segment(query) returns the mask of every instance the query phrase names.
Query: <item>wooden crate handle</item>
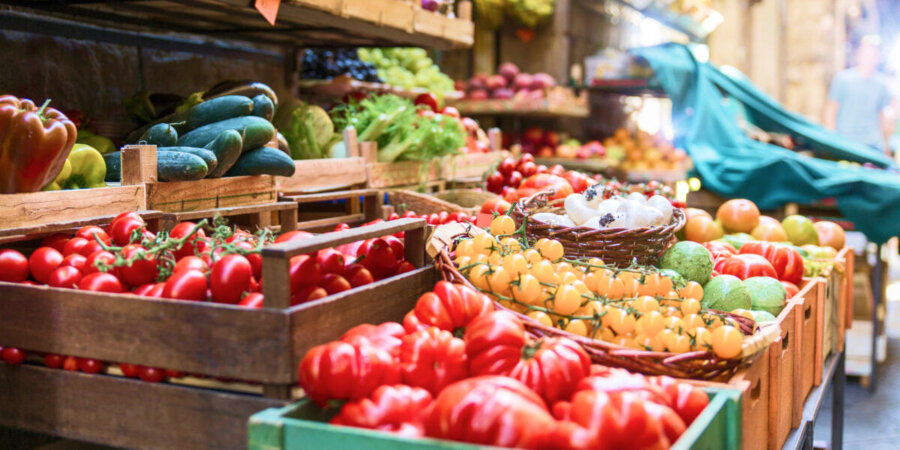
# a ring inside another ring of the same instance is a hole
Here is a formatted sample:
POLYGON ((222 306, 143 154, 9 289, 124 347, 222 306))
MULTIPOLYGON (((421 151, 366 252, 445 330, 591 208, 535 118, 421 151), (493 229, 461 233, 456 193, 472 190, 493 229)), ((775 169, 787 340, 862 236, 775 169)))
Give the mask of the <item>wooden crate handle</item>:
POLYGON ((121 152, 121 185, 134 185, 146 183, 156 183, 158 179, 157 166, 157 147, 154 145, 126 145, 121 152))
POLYGON ((378 147, 376 142, 366 141, 359 143, 360 154, 367 163, 377 163, 377 155, 378 147))
POLYGON ((472 21, 472 3, 467 0, 458 3, 457 8, 457 17, 462 20, 467 21, 472 21))
POLYGON ((357 131, 351 127, 347 127, 343 132, 343 138, 345 146, 346 154, 349 157, 358 157, 362 156, 358 143, 357 135, 357 131))

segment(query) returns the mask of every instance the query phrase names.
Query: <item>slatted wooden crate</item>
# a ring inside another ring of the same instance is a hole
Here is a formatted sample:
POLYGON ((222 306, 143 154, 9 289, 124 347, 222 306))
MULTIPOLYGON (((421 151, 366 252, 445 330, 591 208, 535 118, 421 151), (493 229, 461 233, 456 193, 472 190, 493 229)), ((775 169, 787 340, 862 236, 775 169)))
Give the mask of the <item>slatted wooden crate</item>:
POLYGON ((444 157, 442 162, 444 178, 450 181, 474 179, 481 180, 488 171, 502 160, 504 156, 503 152, 496 151, 488 153, 455 155, 444 157))
POLYGON ((312 194, 290 195, 281 196, 283 200, 296 203, 299 208, 297 228, 309 231, 327 231, 333 229, 336 224, 345 223, 352 226, 365 222, 369 222, 378 218, 383 218, 383 195, 381 191, 372 189, 359 189, 312 194))
POLYGON ((295 230, 297 225, 297 203, 289 201, 281 201, 267 204, 182 212, 170 213, 162 213, 162 230, 170 230, 178 223, 184 221, 195 221, 201 219, 212 219, 219 215, 228 220, 229 225, 237 225, 252 231, 263 228, 276 228, 282 232, 295 230))
POLYGON ((347 158, 338 158, 295 161, 296 172, 292 177, 276 177, 276 184, 279 194, 294 194, 350 188, 365 185, 367 180, 366 163, 361 157, 351 157, 347 158))
POLYGON ((0 341, 3 345, 44 352, 157 367, 261 384, 251 396, 215 390, 136 382, 117 377, 58 371, 30 366, 0 368, 0 375, 16 388, 0 393, 0 424, 111 445, 139 448, 246 448, 246 420, 252 412, 290 400, 291 386, 297 383, 296 365, 310 347, 338 337, 351 325, 365 320, 382 321, 395 318, 399 309, 408 310, 416 299, 409 294, 431 288, 436 278, 433 267, 424 267, 424 221, 408 219, 272 245, 263 250, 265 308, 249 309, 231 305, 142 298, 131 295, 101 293, 0 282, 0 341), (294 255, 405 230, 407 259, 421 269, 290 308, 289 260, 294 255), (96 407, 117 398, 154 407, 125 412, 120 408, 96 407), (394 308, 385 297, 407 302, 394 308), (28 402, 18 393, 28 393, 28 402))
MULTIPOLYGON (((801 423, 803 406, 809 393, 816 382, 816 371, 821 362, 819 355, 821 351, 821 334, 819 330, 821 303, 823 299, 819 294, 822 280, 817 278, 805 278, 800 291, 791 301, 796 307, 795 334, 797 341, 797 353, 799 357, 795 358, 794 376, 796 380, 792 410, 792 425, 797 428, 801 423)), ((821 378, 821 368, 819 368, 819 378, 821 378)))
POLYGON ((0 194, 0 230, 6 235, 20 233, 15 229, 26 229, 45 224, 50 225, 63 221, 75 221, 94 218, 98 216, 115 215, 122 211, 146 210, 146 191, 143 185, 115 186, 78 190, 68 190, 15 194, 0 194))
POLYGON ((769 400, 768 448, 781 448, 786 440, 793 426, 793 404, 796 379, 794 371, 798 348, 798 342, 796 330, 797 320, 797 305, 789 301, 777 318, 781 330, 779 338, 770 345, 769 352, 769 383, 770 387, 769 400))

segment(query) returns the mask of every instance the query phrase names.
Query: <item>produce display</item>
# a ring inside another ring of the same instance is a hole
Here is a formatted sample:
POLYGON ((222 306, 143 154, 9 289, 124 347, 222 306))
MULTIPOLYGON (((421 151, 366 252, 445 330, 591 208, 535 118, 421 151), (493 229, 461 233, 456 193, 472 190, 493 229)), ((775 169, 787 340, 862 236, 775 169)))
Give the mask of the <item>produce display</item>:
POLYGON ((557 85, 555 79, 547 73, 528 74, 520 71, 516 65, 510 62, 500 64, 497 75, 489 75, 479 74, 472 77, 465 86, 466 98, 475 100, 482 99, 541 99, 546 97, 546 91, 557 85))
POLYGON ((660 135, 653 136, 643 131, 632 133, 621 127, 610 137, 603 140, 603 146, 608 157, 620 162, 620 167, 624 170, 687 170, 691 165, 689 157, 683 150, 675 148, 670 141, 660 135))
POLYGON ((667 448, 679 438, 710 401, 702 390, 668 377, 649 377, 591 363, 587 353, 574 341, 564 338, 535 339, 527 333, 521 321, 507 312, 493 310, 490 299, 465 286, 440 281, 431 292, 423 294, 401 323, 363 324, 350 329, 338 340, 312 348, 299 364, 300 383, 314 403, 333 414, 330 424, 378 430, 407 438, 428 437, 495 446, 523 448, 667 448))
POLYGON ((443 73, 428 55, 426 50, 419 48, 360 48, 358 51, 359 59, 367 63, 373 64, 377 70, 378 78, 391 85, 407 89, 416 88, 423 88, 437 95, 443 95, 455 91, 455 86, 453 80, 443 73))
POLYGON ((381 82, 376 67, 370 62, 365 62, 360 59, 357 49, 341 49, 337 50, 319 49, 306 49, 302 55, 301 78, 315 80, 328 80, 343 75, 360 81, 381 82))

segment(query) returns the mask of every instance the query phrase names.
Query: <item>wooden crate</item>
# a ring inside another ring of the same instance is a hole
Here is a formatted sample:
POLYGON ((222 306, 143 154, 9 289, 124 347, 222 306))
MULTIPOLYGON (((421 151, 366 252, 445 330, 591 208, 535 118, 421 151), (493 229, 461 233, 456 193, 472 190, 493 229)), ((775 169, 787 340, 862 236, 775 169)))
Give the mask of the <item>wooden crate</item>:
POLYGON ((781 329, 780 336, 769 348, 769 401, 768 448, 782 448, 793 426, 793 418, 792 413, 793 407, 794 389, 796 382, 794 370, 797 353, 798 341, 796 333, 796 304, 789 302, 778 316, 777 321, 781 329))
POLYGON ((414 32, 430 36, 444 36, 445 30, 445 25, 451 20, 438 13, 426 10, 418 6, 414 6, 413 30, 414 32))
POLYGON ((143 185, 134 186, 112 186, 100 188, 0 195, 0 230, 4 235, 21 234, 17 229, 31 229, 37 226, 65 221, 71 222, 100 216, 115 215, 123 211, 136 211, 148 209, 146 203, 146 191, 143 185))
POLYGON ((369 222, 378 218, 383 218, 383 195, 381 191, 372 189, 359 189, 313 194, 291 195, 282 196, 283 200, 296 203, 299 207, 298 221, 297 228, 309 231, 330 231, 337 224, 346 223, 352 226, 365 222, 369 222), (343 204, 335 203, 342 200, 343 204))
POLYGON ((846 330, 850 328, 852 324, 853 302, 853 278, 855 258, 855 253, 852 247, 847 246, 839 252, 836 258, 836 262, 843 265, 843 269, 839 275, 839 293, 838 310, 840 325, 840 330, 837 341, 838 350, 843 352, 845 344, 845 336, 846 330))
POLYGON ((444 178, 449 181, 474 179, 482 180, 485 174, 493 167, 502 160, 504 156, 503 152, 493 152, 478 154, 469 154, 455 155, 444 157, 442 162, 444 178))
MULTIPOLYGON (((89 225, 106 226, 117 216, 120 211, 113 215, 97 216, 74 220, 63 220, 53 223, 41 224, 4 229, 0 230, 0 244, 4 244, 38 239, 54 233, 74 233, 78 228, 89 225)), ((147 228, 151 231, 158 231, 161 227, 162 213, 157 211, 135 211, 147 222, 147 228)))
POLYGON ((194 221, 202 219, 212 219, 218 215, 227 219, 230 225, 238 225, 251 231, 262 228, 274 228, 283 232, 295 230, 297 225, 297 203, 288 201, 277 202, 259 205, 243 206, 195 211, 188 211, 162 214, 162 229, 167 231, 172 229, 178 223, 184 221, 194 221))
POLYGON ((31 403, 5 389, 0 395, 0 424, 110 445, 138 448, 246 448, 244 423, 252 412, 290 400, 297 377, 296 366, 309 347, 338 338, 348 327, 364 321, 380 322, 397 318, 411 308, 420 292, 431 288, 438 277, 433 266, 424 266, 424 220, 405 219, 268 246, 263 251, 265 308, 253 309, 214 303, 167 300, 0 282, 0 341, 3 345, 44 352, 156 367, 262 384, 250 390, 256 395, 226 393, 219 390, 142 383, 117 377, 50 370, 29 365, 0 368, 4 380, 13 380, 16 392, 27 393, 31 403), (304 304, 290 307, 288 263, 294 255, 405 230, 406 258, 420 269, 304 304), (136 408, 143 413, 121 413, 120 408, 96 408, 111 398, 136 400, 152 408, 136 408), (218 428, 230 424, 227 431, 219 433, 218 428), (206 440, 198 442, 198 431, 206 440), (147 413, 158 417, 147 420, 147 413), (82 394, 83 398, 66 400, 82 394))
POLYGON ((766 449, 768 444, 767 439, 769 432, 770 392, 769 353, 771 349, 767 349, 748 367, 737 373, 729 382, 728 385, 741 391, 741 415, 742 443, 741 448, 745 450, 760 449, 766 449))
MULTIPOLYGON (((379 23, 383 26, 401 29, 407 32, 413 32, 415 14, 411 3, 392 1, 386 1, 379 9, 379 23)), ((456 24, 463 21, 454 20, 449 22, 456 24)), ((474 29, 468 35, 474 37, 474 29)), ((465 38, 466 36, 460 35, 456 39, 465 38)))
POLYGON ((385 163, 371 162, 367 164, 367 188, 390 188, 411 186, 426 185, 438 182, 442 182, 441 169, 440 165, 437 161, 426 163, 415 161, 403 161, 405 162, 385 163))
POLYGON ((334 14, 339 14, 342 8, 343 0, 290 0, 290 3, 302 5, 308 7, 325 11, 334 14))
POLYGON ((144 184, 146 188, 146 208, 168 212, 196 211, 227 207, 264 204, 277 201, 275 177, 269 175, 212 178, 190 181, 177 181, 163 182, 157 181, 156 164, 156 146, 148 145, 135 145, 122 148, 122 185, 135 185, 144 184))
POLYGON ((818 339, 822 336, 818 333, 819 301, 819 284, 821 280, 816 278, 805 278, 800 292, 790 301, 795 304, 795 336, 797 340, 797 353, 800 357, 795 358, 794 372, 797 385, 795 385, 792 412, 792 423, 794 427, 799 426, 802 418, 803 406, 808 395, 815 383, 815 372, 821 358, 817 357, 818 353, 821 349, 821 343, 818 339))
POLYGON ((366 165, 364 160, 360 157, 351 157, 347 158, 338 158, 295 161, 296 172, 292 177, 276 177, 276 186, 279 194, 295 194, 319 191, 342 189, 365 185, 367 178, 366 165))

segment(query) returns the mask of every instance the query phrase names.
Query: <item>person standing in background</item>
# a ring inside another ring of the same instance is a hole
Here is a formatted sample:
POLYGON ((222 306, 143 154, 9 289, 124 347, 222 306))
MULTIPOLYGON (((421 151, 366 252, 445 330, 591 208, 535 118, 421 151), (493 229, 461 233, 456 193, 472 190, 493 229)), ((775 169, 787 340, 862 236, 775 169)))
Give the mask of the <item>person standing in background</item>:
POLYGON ((836 74, 831 84, 825 111, 824 123, 826 127, 893 157, 891 149, 888 141, 893 132, 892 94, 887 80, 878 70, 880 59, 880 39, 876 36, 866 36, 861 39, 855 55, 856 65, 836 74))

